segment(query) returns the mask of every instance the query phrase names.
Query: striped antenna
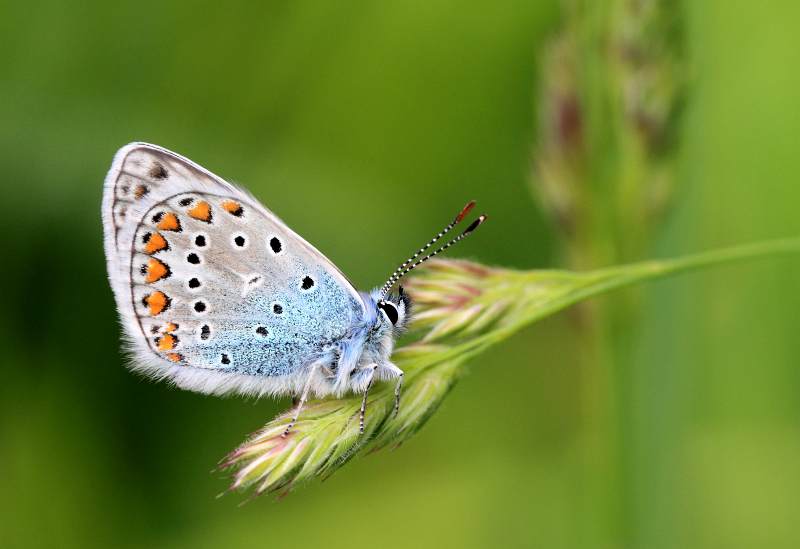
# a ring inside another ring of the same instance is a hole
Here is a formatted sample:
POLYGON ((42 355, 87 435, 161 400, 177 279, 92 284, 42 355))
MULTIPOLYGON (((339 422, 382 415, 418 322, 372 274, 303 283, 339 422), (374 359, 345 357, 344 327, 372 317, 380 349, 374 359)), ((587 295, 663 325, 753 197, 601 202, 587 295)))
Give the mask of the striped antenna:
POLYGON ((383 298, 402 275, 401 274, 407 266, 428 249, 457 225, 475 205, 475 201, 471 201, 466 204, 455 218, 441 231, 425 245, 421 248, 398 267, 382 287, 380 294, 383 298))
POLYGON ((451 246, 460 241, 471 233, 481 224, 486 220, 487 215, 481 215, 474 221, 459 235, 444 245, 415 262, 416 259, 455 227, 469 212, 475 206, 475 201, 470 201, 462 209, 452 222, 450 223, 424 246, 397 268, 380 290, 380 298, 384 299, 395 283, 412 270, 429 259, 442 252, 451 246))

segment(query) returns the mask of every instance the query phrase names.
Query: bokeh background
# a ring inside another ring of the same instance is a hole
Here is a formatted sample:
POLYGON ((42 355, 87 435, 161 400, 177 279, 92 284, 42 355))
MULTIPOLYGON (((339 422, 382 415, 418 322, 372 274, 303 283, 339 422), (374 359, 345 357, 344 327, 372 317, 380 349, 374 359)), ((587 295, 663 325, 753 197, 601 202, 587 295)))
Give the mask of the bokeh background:
MULTIPOLYGON (((289 403, 211 398, 144 381, 123 369, 115 305, 105 275, 99 210, 103 178, 116 148, 136 139, 164 145, 249 188, 294 228, 326 253, 363 289, 381 282, 403 257, 427 239, 468 199, 475 198, 492 220, 451 255, 519 269, 569 266, 559 230, 536 191, 546 46, 569 24, 564 5, 554 1, 454 2, 66 2, 0 3, 0 156, 2 195, 0 286, 0 547, 647 547, 800 547, 800 340, 797 336, 800 262, 783 257, 652 283, 632 298, 636 319, 617 339, 611 360, 587 361, 580 314, 566 313, 534 326, 479 358, 423 431, 400 449, 357 459, 325 482, 306 485, 280 501, 266 496, 241 507, 239 494, 215 499, 227 483, 213 468, 217 460, 289 403)), ((671 255, 764 238, 799 234, 800 96, 800 5, 787 1, 760 3, 717 1, 660 4, 680 22, 681 112, 674 136, 674 187, 669 206, 637 253, 644 257, 671 255)))

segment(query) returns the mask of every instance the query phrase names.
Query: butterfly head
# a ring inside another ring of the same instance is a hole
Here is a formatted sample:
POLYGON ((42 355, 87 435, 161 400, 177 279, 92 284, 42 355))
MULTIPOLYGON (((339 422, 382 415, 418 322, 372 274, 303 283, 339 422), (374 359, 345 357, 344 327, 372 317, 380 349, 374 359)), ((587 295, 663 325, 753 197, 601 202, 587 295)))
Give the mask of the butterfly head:
POLYGON ((409 296, 404 292, 402 287, 398 287, 398 295, 389 295, 376 301, 377 314, 380 319, 397 330, 401 330, 405 328, 410 317, 411 309, 411 302, 409 296))

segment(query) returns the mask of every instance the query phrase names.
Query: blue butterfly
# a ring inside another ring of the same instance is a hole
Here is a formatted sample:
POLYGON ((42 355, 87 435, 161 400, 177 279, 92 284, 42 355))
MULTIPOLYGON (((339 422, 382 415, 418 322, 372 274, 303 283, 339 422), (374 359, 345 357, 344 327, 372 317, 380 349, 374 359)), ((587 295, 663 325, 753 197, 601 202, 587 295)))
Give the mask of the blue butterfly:
POLYGON ((247 395, 300 395, 295 414, 284 435, 291 430, 309 396, 341 395, 349 392, 364 393, 361 409, 362 432, 368 391, 375 380, 397 379, 395 412, 399 404, 403 372, 390 361, 395 339, 408 324, 412 303, 400 286, 395 294, 390 290, 410 270, 471 233, 487 218, 481 215, 456 238, 418 260, 420 256, 464 218, 475 203, 471 201, 446 228, 396 270, 383 286, 368 293, 358 292, 335 265, 257 201, 253 196, 176 153, 145 143, 131 143, 118 151, 105 181, 102 214, 108 274, 123 325, 126 345, 132 356, 131 368, 158 380, 165 379, 182 388, 209 394, 237 393, 247 395))

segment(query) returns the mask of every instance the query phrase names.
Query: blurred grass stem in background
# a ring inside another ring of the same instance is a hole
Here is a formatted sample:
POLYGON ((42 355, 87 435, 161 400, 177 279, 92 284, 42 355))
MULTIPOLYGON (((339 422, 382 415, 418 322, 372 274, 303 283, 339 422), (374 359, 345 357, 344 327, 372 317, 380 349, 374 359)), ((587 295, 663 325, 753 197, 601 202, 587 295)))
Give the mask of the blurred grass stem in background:
POLYGON ((674 191, 674 170, 679 114, 683 104, 682 39, 680 2, 664 0, 615 0, 608 2, 563 1, 563 30, 550 42, 542 61, 542 80, 540 92, 539 141, 534 154, 535 173, 532 182, 535 193, 558 228, 567 263, 576 270, 631 261, 641 256, 674 191))
MULTIPOLYGON (((533 190, 558 232, 560 253, 569 268, 586 270, 633 261, 644 256, 675 191, 674 170, 684 92, 682 2, 671 0, 614 0, 607 2, 564 0, 562 29, 544 52, 540 92, 539 142, 534 153, 533 190)), ((628 409, 628 368, 625 340, 634 332, 639 314, 637 293, 627 292, 610 301, 595 302, 576 311, 574 325, 582 366, 585 474, 586 501, 606 501, 601 508, 589 502, 581 517, 585 540, 632 541, 632 534, 624 532, 622 517, 636 511, 636 504, 629 501, 625 460, 628 439, 619 410, 628 409)))

